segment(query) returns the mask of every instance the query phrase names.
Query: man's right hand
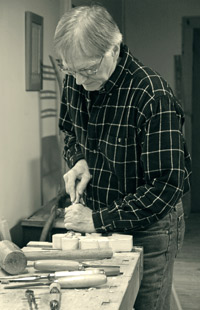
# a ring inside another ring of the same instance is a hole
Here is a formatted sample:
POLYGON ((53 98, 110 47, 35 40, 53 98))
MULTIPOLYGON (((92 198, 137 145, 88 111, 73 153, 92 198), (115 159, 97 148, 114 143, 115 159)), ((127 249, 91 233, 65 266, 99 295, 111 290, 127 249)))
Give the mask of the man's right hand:
POLYGON ((86 160, 82 159, 76 163, 74 167, 67 172, 63 177, 64 178, 66 191, 69 195, 72 203, 79 203, 81 197, 87 185, 91 178, 91 177, 88 166, 86 160))

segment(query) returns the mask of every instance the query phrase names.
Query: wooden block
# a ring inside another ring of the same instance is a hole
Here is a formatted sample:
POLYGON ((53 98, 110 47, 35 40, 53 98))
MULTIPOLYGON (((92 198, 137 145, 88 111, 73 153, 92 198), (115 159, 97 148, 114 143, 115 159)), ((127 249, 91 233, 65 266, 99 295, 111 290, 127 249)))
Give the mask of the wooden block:
POLYGON ((52 237, 53 249, 62 249, 62 238, 66 236, 66 234, 54 234, 52 237))
POLYGON ((33 247, 48 248, 52 248, 53 245, 52 242, 40 241, 32 241, 28 242, 26 246, 29 247, 33 247))
POLYGON ((108 237, 109 241, 109 244, 113 251, 114 252, 128 252, 132 251, 133 245, 133 236, 131 235, 115 234, 111 234, 113 235, 108 237))
POLYGON ((99 248, 104 249, 109 248, 110 247, 109 240, 107 237, 100 237, 102 238, 98 238, 98 242, 99 248))
POLYGON ((85 237, 86 238, 83 238, 79 239, 79 248, 83 250, 84 248, 84 250, 87 249, 98 249, 99 247, 98 243, 98 239, 94 239, 85 237))
POLYGON ((68 237, 65 237, 61 238, 61 244, 62 250, 75 250, 79 248, 79 239, 75 237, 70 238, 68 237))

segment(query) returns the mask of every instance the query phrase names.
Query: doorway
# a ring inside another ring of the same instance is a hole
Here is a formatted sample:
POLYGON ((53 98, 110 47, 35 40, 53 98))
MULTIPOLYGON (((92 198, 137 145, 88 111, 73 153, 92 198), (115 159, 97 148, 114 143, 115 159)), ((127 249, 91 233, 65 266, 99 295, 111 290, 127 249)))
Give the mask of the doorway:
POLYGON ((200 17, 184 17, 182 21, 182 100, 184 108, 185 114, 185 132, 186 140, 190 153, 192 157, 192 185, 190 194, 186 198, 185 204, 186 208, 186 213, 188 214, 191 212, 200 212, 199 186, 200 182, 200 110, 200 17))

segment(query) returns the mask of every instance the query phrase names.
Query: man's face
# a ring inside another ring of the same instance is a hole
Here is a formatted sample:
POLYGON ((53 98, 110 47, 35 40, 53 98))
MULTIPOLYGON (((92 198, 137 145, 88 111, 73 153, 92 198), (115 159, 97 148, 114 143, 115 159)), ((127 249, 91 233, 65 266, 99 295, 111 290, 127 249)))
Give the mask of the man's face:
POLYGON ((73 56, 73 60, 67 63, 63 60, 63 67, 68 68, 69 74, 72 70, 71 74, 75 77, 77 85, 81 85, 88 91, 93 91, 100 90, 108 79, 109 79, 111 75, 115 69, 116 65, 116 58, 112 52, 109 53, 100 58, 95 58, 84 56, 77 52, 73 56))

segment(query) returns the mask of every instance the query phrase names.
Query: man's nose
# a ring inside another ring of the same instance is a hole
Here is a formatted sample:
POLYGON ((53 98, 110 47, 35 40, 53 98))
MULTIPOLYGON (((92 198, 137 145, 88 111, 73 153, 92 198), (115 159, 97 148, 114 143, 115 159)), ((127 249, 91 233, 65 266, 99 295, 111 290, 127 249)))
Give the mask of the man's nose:
POLYGON ((88 78, 78 73, 77 72, 75 76, 76 82, 76 84, 80 85, 84 84, 84 83, 87 79, 88 78))

